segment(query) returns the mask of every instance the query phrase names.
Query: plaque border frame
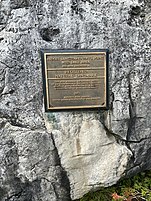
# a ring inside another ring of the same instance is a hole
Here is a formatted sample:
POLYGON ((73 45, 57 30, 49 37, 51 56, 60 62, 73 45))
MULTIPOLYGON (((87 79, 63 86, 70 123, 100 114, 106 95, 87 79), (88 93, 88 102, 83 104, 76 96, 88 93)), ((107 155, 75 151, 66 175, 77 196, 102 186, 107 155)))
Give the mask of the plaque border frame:
POLYGON ((41 60, 42 68, 42 74, 43 86, 43 90, 44 102, 45 112, 55 112, 60 111, 83 110, 108 110, 109 108, 109 49, 75 49, 77 50, 71 49, 40 49, 41 60), (104 107, 86 107, 82 108, 82 106, 78 106, 76 109, 76 106, 73 106, 73 109, 70 105, 71 108, 66 107, 64 108, 60 108, 50 109, 47 107, 48 103, 47 98, 46 79, 45 66, 45 53, 77 53, 75 52, 79 53, 92 52, 98 52, 102 53, 105 52, 106 54, 106 94, 106 106, 104 107))

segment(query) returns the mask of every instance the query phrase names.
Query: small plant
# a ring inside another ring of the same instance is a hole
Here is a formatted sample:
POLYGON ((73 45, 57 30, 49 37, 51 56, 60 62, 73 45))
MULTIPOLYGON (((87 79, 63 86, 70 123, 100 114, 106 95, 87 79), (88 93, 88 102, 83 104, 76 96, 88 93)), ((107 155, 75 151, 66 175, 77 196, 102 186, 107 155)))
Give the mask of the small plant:
POLYGON ((105 188, 101 188, 100 191, 94 192, 89 193, 79 200, 80 201, 123 201, 151 201, 151 169, 150 171, 146 171, 137 175, 132 178, 127 178, 122 180, 115 185, 111 187, 105 188))
POLYGON ((116 200, 121 201, 125 200, 124 196, 121 196, 116 193, 113 193, 112 196, 112 200, 116 200))

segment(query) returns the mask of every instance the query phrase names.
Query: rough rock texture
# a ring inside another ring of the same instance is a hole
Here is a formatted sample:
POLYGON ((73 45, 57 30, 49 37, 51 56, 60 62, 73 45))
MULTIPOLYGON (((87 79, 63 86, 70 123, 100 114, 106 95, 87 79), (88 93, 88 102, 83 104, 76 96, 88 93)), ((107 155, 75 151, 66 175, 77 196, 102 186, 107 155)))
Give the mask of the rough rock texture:
POLYGON ((151 50, 151 5, 150 0, 47 0, 0 0, 0 117, 0 124, 1 128, 0 139, 0 201, 66 201, 79 198, 90 190, 96 190, 101 186, 108 186, 114 184, 123 176, 128 176, 147 169, 151 169, 151 132, 151 84, 150 80, 151 50), (45 113, 43 109, 42 76, 41 69, 40 48, 63 49, 77 49, 110 48, 110 109, 106 111, 84 111, 45 113))

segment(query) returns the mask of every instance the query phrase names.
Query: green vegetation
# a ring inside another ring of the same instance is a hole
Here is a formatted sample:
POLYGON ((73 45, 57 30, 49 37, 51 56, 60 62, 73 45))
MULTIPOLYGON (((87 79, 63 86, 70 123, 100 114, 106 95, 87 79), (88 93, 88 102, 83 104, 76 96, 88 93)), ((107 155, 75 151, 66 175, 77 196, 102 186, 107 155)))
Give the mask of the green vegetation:
POLYGON ((151 201, 151 171, 147 171, 142 173, 141 173, 131 178, 127 178, 120 181, 115 185, 111 187, 105 188, 103 188, 96 192, 91 192, 89 193, 79 200, 80 201, 115 201, 113 200, 122 201, 129 201, 136 200, 140 201, 142 200, 151 201))
POLYGON ((47 113, 47 115, 48 121, 53 122, 57 122, 57 121, 54 114, 50 113, 47 113))

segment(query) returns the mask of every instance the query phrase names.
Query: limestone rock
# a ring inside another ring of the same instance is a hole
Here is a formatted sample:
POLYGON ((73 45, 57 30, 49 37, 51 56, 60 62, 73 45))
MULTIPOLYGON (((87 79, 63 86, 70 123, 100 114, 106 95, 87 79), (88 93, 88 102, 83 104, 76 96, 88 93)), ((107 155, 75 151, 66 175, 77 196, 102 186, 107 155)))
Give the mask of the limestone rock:
POLYGON ((79 198, 89 191, 98 189, 102 186, 108 186, 114 184, 122 177, 132 175, 147 169, 151 169, 151 150, 150 146, 151 140, 151 106, 150 102, 151 92, 150 68, 151 62, 150 58, 151 48, 151 5, 150 0, 72 0, 19 0, 0 0, 0 112, 0 125, 1 129, 0 138, 0 201, 10 200, 21 201, 66 201, 79 198), (79 49, 108 48, 110 52, 109 72, 110 98, 110 107, 108 111, 97 110, 93 111, 79 111, 44 113, 40 49, 79 49))
POLYGON ((113 184, 117 182, 123 175, 126 169, 128 161, 130 160, 131 152, 128 148, 117 143, 115 139, 112 135, 106 133, 103 126, 99 120, 99 115, 87 114, 80 115, 76 113, 71 115, 67 114, 60 114, 56 116, 57 122, 61 122, 60 124, 55 123, 60 127, 56 130, 49 131, 52 132, 55 143, 58 148, 58 152, 61 157, 61 161, 67 172, 69 177, 71 189, 71 194, 72 198, 79 198, 90 190, 95 190, 101 186, 108 186, 113 184))

